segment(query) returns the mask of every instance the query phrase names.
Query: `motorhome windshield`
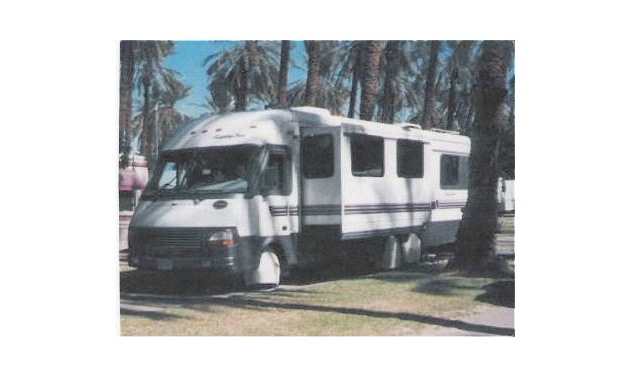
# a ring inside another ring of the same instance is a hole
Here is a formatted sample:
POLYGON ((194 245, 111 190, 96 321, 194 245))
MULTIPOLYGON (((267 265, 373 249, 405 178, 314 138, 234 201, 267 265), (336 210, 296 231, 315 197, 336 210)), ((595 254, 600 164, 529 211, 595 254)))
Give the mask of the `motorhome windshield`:
POLYGON ((255 162, 261 151, 260 146, 248 145, 240 145, 236 146, 203 148, 183 151, 175 151, 164 153, 160 162, 156 176, 149 186, 153 190, 163 193, 184 191, 189 192, 234 193, 245 193, 250 188, 254 174, 255 162))

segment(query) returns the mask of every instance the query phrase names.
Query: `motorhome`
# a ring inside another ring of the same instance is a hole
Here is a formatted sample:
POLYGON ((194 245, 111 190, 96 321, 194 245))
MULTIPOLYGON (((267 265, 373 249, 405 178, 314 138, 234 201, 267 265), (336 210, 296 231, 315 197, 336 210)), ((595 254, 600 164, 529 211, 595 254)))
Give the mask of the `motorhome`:
POLYGON ((163 146, 155 172, 145 190, 132 219, 129 234, 130 251, 129 264, 140 269, 179 271, 191 269, 227 273, 241 277, 247 285, 277 285, 291 268, 319 261, 318 256, 343 250, 330 245, 364 241, 375 249, 372 259, 380 269, 394 269, 403 264, 417 262, 426 253, 454 243, 467 197, 469 138, 452 132, 427 131, 415 124, 384 124, 334 116, 323 108, 299 107, 206 116, 181 126, 163 146))
POLYGON ((149 174, 147 162, 144 156, 136 154, 121 154, 119 158, 119 250, 122 251, 128 249, 128 227, 135 208, 139 201, 140 195, 147 183, 149 174))
POLYGON ((497 195, 499 206, 499 213, 511 213, 515 212, 515 208, 514 187, 515 180, 511 180, 500 177, 497 184, 497 195))

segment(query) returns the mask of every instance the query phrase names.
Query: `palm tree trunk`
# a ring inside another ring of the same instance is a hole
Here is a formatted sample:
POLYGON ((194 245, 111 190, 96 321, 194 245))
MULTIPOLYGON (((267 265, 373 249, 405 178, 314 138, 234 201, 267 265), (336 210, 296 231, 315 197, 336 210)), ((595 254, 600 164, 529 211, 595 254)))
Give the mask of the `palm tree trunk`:
POLYGON ((350 98, 349 103, 348 118, 354 118, 355 109, 356 105, 356 99, 358 90, 358 86, 360 79, 360 63, 356 62, 353 70, 353 74, 351 87, 350 98))
POLYGON ((470 92, 467 97, 467 114, 464 126, 464 132, 467 136, 469 134, 473 124, 475 116, 474 111, 475 106, 474 105, 475 90, 474 87, 473 88, 470 92))
POLYGON ((448 108, 447 123, 447 130, 455 130, 455 125, 454 125, 456 118, 457 105, 456 98, 457 90, 458 72, 458 68, 454 67, 451 73, 450 87, 448 108))
POLYGON ((437 73, 437 61, 439 50, 441 43, 440 41, 431 41, 431 49, 426 82, 423 114, 421 122, 422 128, 426 129, 430 129, 434 126, 433 113, 435 105, 435 84, 437 73))
POLYGON ((133 115, 133 81, 135 70, 135 58, 134 47, 135 41, 120 41, 120 72, 119 95, 119 143, 128 153, 130 145, 131 123, 133 115))
POLYGON ((307 41, 308 63, 308 68, 305 95, 305 105, 310 106, 315 106, 317 102, 317 95, 318 97, 320 83, 319 82, 321 57, 322 45, 323 47, 322 41, 307 41))
POLYGON ((151 126, 152 125, 151 118, 151 97, 152 99, 151 90, 152 92, 151 80, 152 74, 149 72, 153 69, 149 65, 145 65, 142 70, 145 70, 142 83, 143 87, 142 128, 142 135, 143 139, 142 148, 142 154, 148 158, 150 166, 154 162, 152 161, 153 143, 153 134, 151 126))
POLYGON ((388 41, 385 47, 385 81, 383 97, 381 105, 382 112, 381 121, 387 123, 393 123, 395 114, 397 110, 397 100, 396 85, 397 79, 400 69, 400 41, 394 41, 388 41))
POLYGON ((247 107, 247 99, 249 91, 249 73, 250 69, 249 52, 253 47, 254 41, 245 41, 245 48, 246 51, 241 57, 238 64, 239 65, 237 73, 238 78, 235 81, 235 86, 234 90, 235 96, 235 111, 245 111, 247 107))
POLYGON ((507 115, 503 108, 507 95, 506 82, 507 70, 511 56, 511 41, 486 41, 484 47, 479 68, 478 91, 476 95, 476 117, 471 135, 470 175, 468 199, 460 226, 458 237, 458 252, 455 263, 459 268, 475 273, 481 273, 490 268, 494 257, 494 235, 496 230, 498 206, 496 198, 496 188, 498 180, 499 166, 498 161, 499 137, 507 122, 507 115))
POLYGON ((291 41, 283 40, 281 46, 281 55, 279 72, 278 87, 278 97, 277 99, 278 103, 281 107, 285 107, 287 102, 287 90, 288 72, 290 57, 291 41))
POLYGON ((372 121, 376 104, 376 98, 378 86, 378 82, 379 64, 381 52, 381 45, 379 41, 364 41, 362 52, 361 98, 360 111, 360 119, 372 121))

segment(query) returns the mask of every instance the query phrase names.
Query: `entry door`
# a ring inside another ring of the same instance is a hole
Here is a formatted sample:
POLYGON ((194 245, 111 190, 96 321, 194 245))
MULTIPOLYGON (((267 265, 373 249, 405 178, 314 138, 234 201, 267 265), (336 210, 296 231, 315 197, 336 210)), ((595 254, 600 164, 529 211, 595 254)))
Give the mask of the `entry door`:
POLYGON ((316 231, 332 232, 339 236, 341 224, 341 216, 340 153, 340 131, 326 128, 302 128, 301 151, 301 211, 303 232, 316 231))
POLYGON ((261 191, 265 201, 269 207, 272 222, 273 234, 287 236, 298 232, 298 201, 299 195, 295 177, 294 159, 291 149, 287 146, 270 146, 268 152, 265 168, 262 176, 261 191))

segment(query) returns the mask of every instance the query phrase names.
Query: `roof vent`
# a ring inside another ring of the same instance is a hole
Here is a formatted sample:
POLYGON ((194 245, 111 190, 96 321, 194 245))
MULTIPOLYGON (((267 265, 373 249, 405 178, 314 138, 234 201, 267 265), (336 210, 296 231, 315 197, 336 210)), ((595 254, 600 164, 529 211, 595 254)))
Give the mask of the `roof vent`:
POLYGON ((408 123, 396 123, 395 125, 399 126, 403 129, 407 131, 412 130, 422 130, 421 126, 416 124, 408 123))
POLYGON ((437 128, 433 128, 429 130, 433 132, 435 132, 448 134, 452 134, 459 135, 460 133, 458 131, 442 129, 437 128))

